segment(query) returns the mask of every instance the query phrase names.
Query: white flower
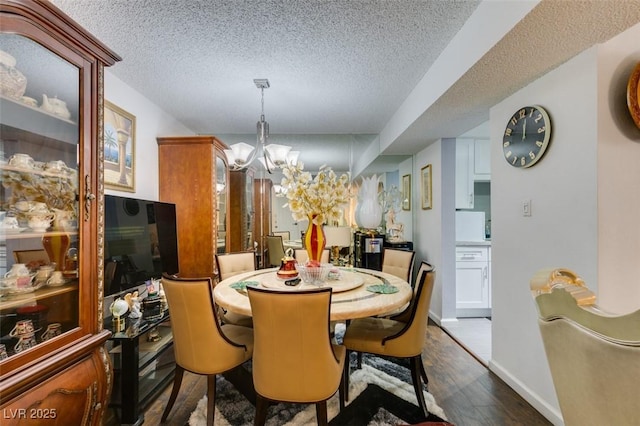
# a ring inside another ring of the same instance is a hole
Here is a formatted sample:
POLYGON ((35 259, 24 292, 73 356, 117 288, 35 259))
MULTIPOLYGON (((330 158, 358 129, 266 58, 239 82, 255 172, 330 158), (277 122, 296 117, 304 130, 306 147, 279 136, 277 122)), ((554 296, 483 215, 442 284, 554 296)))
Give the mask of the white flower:
POLYGON ((318 215, 313 219, 315 223, 321 225, 329 220, 336 220, 340 218, 343 205, 348 203, 350 197, 348 188, 349 182, 349 174, 342 174, 339 178, 330 167, 323 165, 317 175, 313 177, 309 172, 304 171, 302 161, 294 165, 287 165, 282 168, 284 176, 280 184, 286 189, 287 205, 292 213, 293 219, 297 221, 306 219, 311 215, 318 215))

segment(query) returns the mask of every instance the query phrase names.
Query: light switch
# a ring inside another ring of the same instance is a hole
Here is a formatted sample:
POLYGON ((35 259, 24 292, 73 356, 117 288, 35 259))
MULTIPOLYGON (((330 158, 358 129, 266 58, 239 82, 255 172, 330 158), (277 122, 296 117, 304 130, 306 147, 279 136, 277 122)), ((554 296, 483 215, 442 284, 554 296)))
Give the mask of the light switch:
POLYGON ((531 216, 531 200, 524 200, 522 204, 522 214, 524 217, 528 217, 531 216))

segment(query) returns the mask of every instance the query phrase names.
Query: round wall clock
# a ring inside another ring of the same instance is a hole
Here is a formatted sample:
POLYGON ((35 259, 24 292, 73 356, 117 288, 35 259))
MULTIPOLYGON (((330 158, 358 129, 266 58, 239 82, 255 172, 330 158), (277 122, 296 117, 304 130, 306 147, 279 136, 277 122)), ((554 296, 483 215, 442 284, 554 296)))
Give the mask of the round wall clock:
POLYGON ((630 76, 627 87, 627 103, 630 114, 635 123, 638 128, 640 128, 640 61, 635 67, 633 71, 630 76))
POLYGON ((513 114, 506 126, 503 138, 503 151, 506 161, 511 165, 518 168, 525 168, 530 167, 537 163, 542 157, 546 150, 550 140, 551 134, 551 124, 550 119, 546 111, 541 106, 524 106, 513 114))

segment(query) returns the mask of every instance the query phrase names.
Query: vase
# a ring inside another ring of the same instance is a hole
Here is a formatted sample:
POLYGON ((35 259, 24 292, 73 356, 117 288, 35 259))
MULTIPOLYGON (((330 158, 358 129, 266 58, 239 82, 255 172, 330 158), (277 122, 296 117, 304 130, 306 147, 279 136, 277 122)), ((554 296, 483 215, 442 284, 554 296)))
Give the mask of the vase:
POLYGON ((367 229, 374 229, 380 226, 382 218, 382 208, 378 200, 378 184, 379 178, 375 175, 369 178, 363 178, 361 187, 359 193, 359 202, 357 208, 357 220, 360 227, 367 229))
POLYGON ((56 234, 47 235, 42 238, 42 244, 48 255, 50 261, 55 263, 55 271, 63 271, 65 264, 65 258, 71 242, 69 235, 62 233, 54 233, 56 234))
POLYGON ((322 224, 318 224, 314 223, 314 219, 317 217, 317 213, 308 215, 309 224, 305 234, 304 242, 304 246, 308 254, 308 259, 316 261, 320 263, 323 251, 326 245, 326 241, 322 224))

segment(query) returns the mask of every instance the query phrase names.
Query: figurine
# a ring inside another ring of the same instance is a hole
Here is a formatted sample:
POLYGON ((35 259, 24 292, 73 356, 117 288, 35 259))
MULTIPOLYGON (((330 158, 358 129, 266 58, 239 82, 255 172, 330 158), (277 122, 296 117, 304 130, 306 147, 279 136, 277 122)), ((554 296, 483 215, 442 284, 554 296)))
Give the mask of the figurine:
POLYGON ((127 293, 124 297, 128 304, 130 312, 129 317, 135 319, 140 318, 142 315, 140 308, 140 303, 139 298, 138 291, 134 291, 133 293, 127 293))
POLYGON ((403 230, 404 227, 402 223, 395 223, 395 211, 392 207, 387 213, 386 220, 386 230, 389 237, 389 241, 394 242, 399 242, 404 241, 403 230))

